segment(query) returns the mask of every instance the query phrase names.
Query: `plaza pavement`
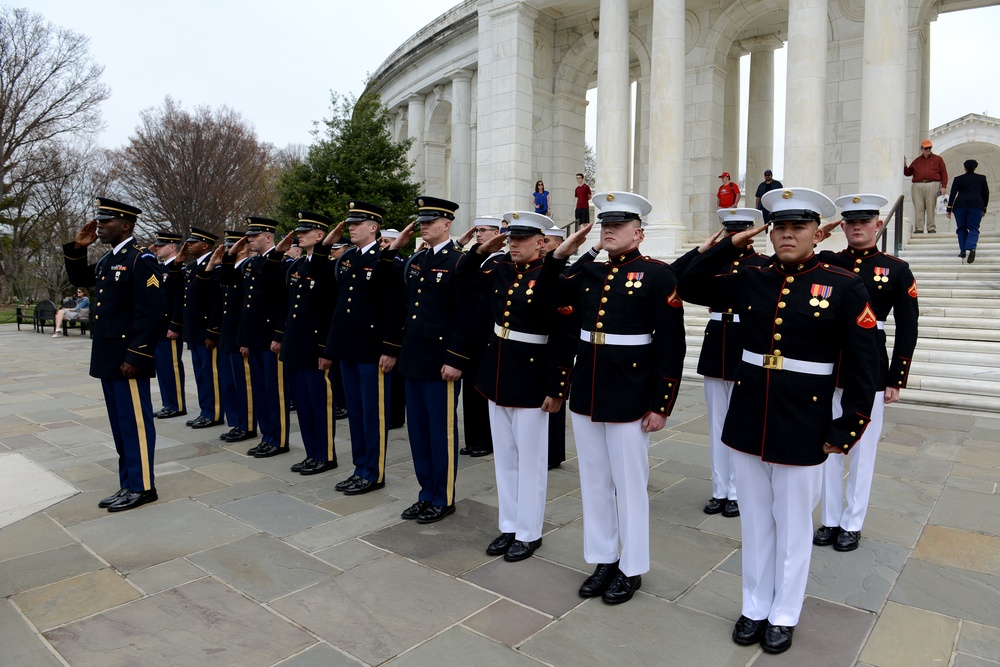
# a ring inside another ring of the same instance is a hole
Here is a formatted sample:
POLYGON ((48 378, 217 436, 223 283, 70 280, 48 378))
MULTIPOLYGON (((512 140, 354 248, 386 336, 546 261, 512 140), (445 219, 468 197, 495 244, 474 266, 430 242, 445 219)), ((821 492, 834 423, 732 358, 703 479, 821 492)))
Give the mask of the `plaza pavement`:
MULTIPOLYGON (((485 555, 484 548, 497 533, 493 457, 459 460, 457 514, 426 527, 398 519, 417 494, 404 428, 390 432, 386 489, 350 498, 333 491, 333 484, 351 473, 346 421, 338 423, 339 470, 310 478, 287 471, 303 454, 295 433, 292 454, 258 461, 242 454, 251 443, 222 447, 216 429, 192 431, 179 419, 157 422, 156 480, 159 502, 116 515, 96 508, 97 500, 117 489, 116 459, 98 380, 87 377, 88 337, 57 338, 0 327, 0 479, 13 473, 18 490, 68 483, 70 497, 0 528, 0 664, 8 667, 145 665, 323 666, 374 665, 414 666, 663 665, 710 667, 757 665, 912 667, 927 665, 982 667, 1000 662, 1000 417, 903 405, 888 407, 870 509, 860 550, 846 554, 815 547, 804 611, 791 651, 777 657, 731 643, 730 630, 740 611, 740 521, 701 512, 710 492, 706 422, 700 384, 687 383, 665 430, 652 436, 650 477, 652 569, 632 602, 615 607, 577 597, 576 589, 592 568, 583 562, 580 489, 569 431, 570 460, 549 475, 544 543, 534 558, 513 565, 485 555)), ((63 495, 40 489, 42 505, 63 495)), ((18 494, 6 492, 0 501, 17 504, 18 494)))

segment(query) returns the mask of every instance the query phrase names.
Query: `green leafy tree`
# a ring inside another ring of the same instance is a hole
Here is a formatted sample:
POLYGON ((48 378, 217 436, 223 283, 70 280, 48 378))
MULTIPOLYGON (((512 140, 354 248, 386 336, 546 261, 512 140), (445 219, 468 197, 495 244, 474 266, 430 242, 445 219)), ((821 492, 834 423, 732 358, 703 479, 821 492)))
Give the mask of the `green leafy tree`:
POLYGON ((305 160, 290 167, 280 177, 278 186, 280 219, 283 230, 291 229, 298 210, 322 212, 337 220, 343 219, 351 200, 363 200, 387 209, 384 226, 400 228, 408 224, 415 212, 414 199, 419 193, 419 185, 410 181, 411 174, 407 156, 410 140, 397 143, 392 140, 389 130, 391 119, 388 109, 382 105, 379 96, 367 94, 359 98, 335 95, 332 96, 332 118, 323 120, 315 132, 318 140, 309 147, 305 160))

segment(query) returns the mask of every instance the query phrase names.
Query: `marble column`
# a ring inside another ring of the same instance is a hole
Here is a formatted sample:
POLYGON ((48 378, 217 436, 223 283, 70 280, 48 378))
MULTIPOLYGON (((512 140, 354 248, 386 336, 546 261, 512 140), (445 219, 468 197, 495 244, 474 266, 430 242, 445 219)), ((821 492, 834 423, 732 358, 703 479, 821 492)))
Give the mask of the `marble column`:
POLYGON ((922 33, 926 36, 921 54, 920 89, 920 112, 919 139, 921 141, 927 138, 930 130, 929 123, 930 91, 931 45, 931 36, 929 27, 922 33))
POLYGON ((749 83, 746 177, 746 191, 743 205, 752 207, 755 203, 754 194, 757 185, 763 178, 763 170, 773 167, 774 137, 774 51, 782 47, 783 43, 775 36, 769 35, 742 41, 740 45, 751 53, 749 83))
POLYGON ((408 153, 408 159, 412 166, 412 177, 415 182, 421 183, 425 180, 424 137, 425 111, 425 94, 413 94, 407 98, 407 108, 408 138, 413 140, 408 153))
POLYGON ((828 31, 827 0, 789 0, 784 172, 782 181, 786 186, 807 187, 823 191, 824 143, 828 31))
POLYGON ((596 191, 628 190, 629 154, 630 101, 629 58, 629 11, 628 0, 600 0, 598 51, 598 73, 596 153, 597 158, 596 191))
POLYGON ((471 149, 471 89, 472 71, 461 69, 451 73, 452 87, 451 124, 451 161, 450 196, 452 200, 459 204, 459 212, 452 226, 453 233, 459 234, 468 229, 474 216, 471 195, 472 154, 471 149))
POLYGON ((643 133, 643 95, 648 95, 648 82, 640 79, 636 84, 636 92, 633 113, 634 130, 632 140, 632 158, 630 166, 629 182, 631 191, 645 195, 641 185, 642 180, 641 176, 643 161, 642 149, 643 133))
POLYGON ((867 0, 865 6, 861 102, 859 191, 877 193, 889 197, 891 203, 902 193, 903 179, 900 166, 905 152, 905 141, 907 53, 907 0, 867 0))
POLYGON ((723 169, 731 171, 735 169, 739 162, 740 144, 740 106, 741 56, 747 53, 741 48, 735 45, 730 51, 726 61, 726 76, 724 96, 723 135, 723 169))
POLYGON ((673 256, 684 241, 684 174, 683 170, 684 154, 685 28, 685 0, 654 0, 651 37, 650 110, 650 136, 648 190, 653 207, 648 223, 643 250, 649 254, 662 257, 673 256))

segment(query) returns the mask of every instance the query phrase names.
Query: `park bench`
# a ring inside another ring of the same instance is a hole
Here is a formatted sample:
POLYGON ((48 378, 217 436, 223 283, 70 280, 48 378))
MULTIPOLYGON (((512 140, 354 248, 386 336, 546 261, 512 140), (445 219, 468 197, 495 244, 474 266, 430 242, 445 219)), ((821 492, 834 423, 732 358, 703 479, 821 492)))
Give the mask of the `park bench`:
POLYGON ((32 324, 36 332, 44 333, 45 326, 50 325, 53 327, 53 332, 55 332, 55 315, 57 310, 55 304, 50 300, 43 300, 36 304, 31 314, 25 313, 22 306, 16 306, 16 320, 19 330, 22 323, 27 324, 32 324))

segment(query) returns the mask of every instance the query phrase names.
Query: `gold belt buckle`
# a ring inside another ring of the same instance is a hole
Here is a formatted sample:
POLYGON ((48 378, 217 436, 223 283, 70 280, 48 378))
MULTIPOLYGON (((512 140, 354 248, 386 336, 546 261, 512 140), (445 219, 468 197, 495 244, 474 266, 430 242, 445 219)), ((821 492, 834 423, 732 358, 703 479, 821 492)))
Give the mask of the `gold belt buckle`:
POLYGON ((605 332, 590 332, 590 343, 598 345, 605 345, 605 332))
POLYGON ((780 355, 775 355, 765 354, 763 357, 763 368, 767 370, 783 370, 783 357, 780 355))
POLYGON ((508 327, 500 327, 500 328, 497 334, 499 338, 504 339, 509 339, 511 331, 508 327))

